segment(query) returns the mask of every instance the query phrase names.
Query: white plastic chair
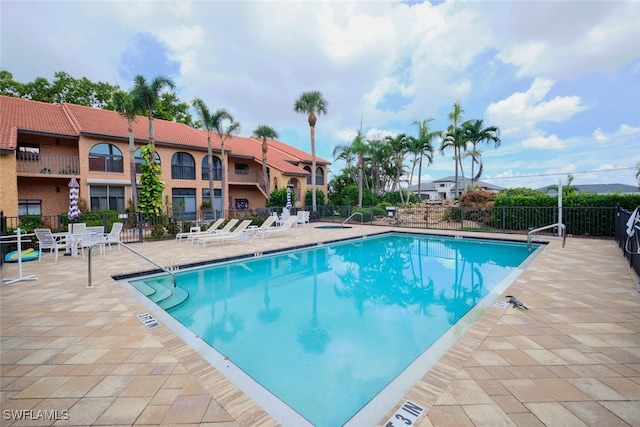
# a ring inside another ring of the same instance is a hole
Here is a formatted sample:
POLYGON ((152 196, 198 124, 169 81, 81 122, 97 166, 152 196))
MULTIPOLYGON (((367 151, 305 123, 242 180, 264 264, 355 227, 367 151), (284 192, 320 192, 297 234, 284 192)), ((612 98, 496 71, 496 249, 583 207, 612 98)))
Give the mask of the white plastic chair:
POLYGON ((38 240, 39 249, 40 253, 39 260, 41 259, 41 255, 43 250, 49 250, 53 253, 55 253, 55 262, 58 258, 58 253, 59 249, 66 249, 67 246, 65 242, 62 242, 53 235, 50 229, 35 229, 34 232, 38 240))
POLYGON ((104 244, 109 246, 110 249, 112 243, 118 244, 118 249, 121 250, 119 243, 120 243, 120 234, 123 227, 123 223, 119 222, 112 223, 112 228, 110 232, 104 236, 104 244))
POLYGON ((97 226, 93 227, 86 227, 81 239, 80 246, 84 259, 84 247, 89 248, 96 245, 100 245, 100 253, 103 254, 104 252, 104 245, 105 241, 104 232, 104 226, 97 226))

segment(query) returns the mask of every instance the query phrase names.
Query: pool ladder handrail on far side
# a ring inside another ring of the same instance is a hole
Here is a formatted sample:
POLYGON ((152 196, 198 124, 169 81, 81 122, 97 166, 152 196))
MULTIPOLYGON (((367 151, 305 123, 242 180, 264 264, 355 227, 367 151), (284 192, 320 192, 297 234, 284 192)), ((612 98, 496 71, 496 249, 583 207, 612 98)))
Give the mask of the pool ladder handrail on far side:
POLYGON ((360 215, 361 217, 361 226, 363 223, 363 214, 360 212, 354 212, 344 221, 343 221, 341 225, 343 226, 352 218, 356 215, 360 215))
MULTIPOLYGON (((177 282, 175 274, 171 271, 150 259, 144 255, 138 252, 122 242, 117 242, 120 246, 124 247, 135 254, 157 267, 171 276, 173 280, 173 287, 177 287, 177 282)), ((92 249, 99 244, 96 244, 89 247, 88 254, 88 283, 87 287, 92 289, 92 249)))
POLYGON ((552 228, 557 227, 559 228, 562 236, 562 248, 566 247, 565 246, 566 240, 566 226, 561 223, 558 223, 530 230, 527 235, 527 244, 529 252, 531 251, 532 238, 532 234, 541 231, 552 228))

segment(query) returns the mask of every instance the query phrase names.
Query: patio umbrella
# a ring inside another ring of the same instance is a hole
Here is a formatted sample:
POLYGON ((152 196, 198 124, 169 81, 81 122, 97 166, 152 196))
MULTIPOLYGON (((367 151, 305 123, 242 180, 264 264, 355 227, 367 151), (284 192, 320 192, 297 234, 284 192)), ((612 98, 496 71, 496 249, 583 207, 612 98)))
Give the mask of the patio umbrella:
POLYGON ((286 192, 286 207, 287 209, 291 209, 292 208, 291 197, 291 190, 288 186, 286 192))
POLYGON ((75 177, 73 177, 68 185, 70 189, 69 192, 69 197, 70 201, 68 213, 68 219, 73 220, 79 217, 81 213, 78 206, 79 194, 79 185, 75 177))

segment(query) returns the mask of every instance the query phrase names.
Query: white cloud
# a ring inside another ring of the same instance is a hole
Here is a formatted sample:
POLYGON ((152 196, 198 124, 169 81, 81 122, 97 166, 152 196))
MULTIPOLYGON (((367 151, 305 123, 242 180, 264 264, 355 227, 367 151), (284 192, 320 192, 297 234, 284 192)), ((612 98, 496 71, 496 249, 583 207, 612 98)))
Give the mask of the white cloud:
POLYGON ((549 79, 535 78, 527 92, 517 92, 505 99, 490 104, 484 113, 489 122, 493 123, 501 129, 501 135, 506 137, 521 138, 537 137, 540 132, 536 127, 542 122, 560 122, 568 120, 576 114, 587 109, 578 96, 557 96, 549 101, 545 99, 556 82, 549 79))
POLYGON ((521 146, 524 148, 538 149, 543 150, 558 150, 566 148, 566 143, 562 141, 555 135, 551 135, 546 137, 538 136, 526 139, 521 142, 521 146))
POLYGON ((608 142, 613 140, 617 140, 622 138, 633 137, 633 136, 640 137, 640 127, 635 127, 625 124, 621 124, 618 131, 608 134, 602 131, 601 128, 597 128, 592 134, 595 139, 599 142, 608 142))

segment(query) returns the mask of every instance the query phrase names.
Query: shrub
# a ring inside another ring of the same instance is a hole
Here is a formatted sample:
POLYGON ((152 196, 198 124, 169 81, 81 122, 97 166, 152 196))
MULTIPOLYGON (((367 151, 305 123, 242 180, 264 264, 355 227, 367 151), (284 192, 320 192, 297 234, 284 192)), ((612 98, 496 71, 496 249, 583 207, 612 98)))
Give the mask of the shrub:
POLYGON ((23 233, 31 233, 34 229, 38 228, 42 228, 42 220, 41 216, 37 215, 26 215, 20 218, 20 227, 23 233))
MULTIPOLYGON (((316 202, 317 206, 322 206, 326 205, 326 200, 324 192, 319 188, 316 188, 316 202)), ((305 206, 312 206, 312 189, 308 189, 305 194, 305 206)))

